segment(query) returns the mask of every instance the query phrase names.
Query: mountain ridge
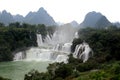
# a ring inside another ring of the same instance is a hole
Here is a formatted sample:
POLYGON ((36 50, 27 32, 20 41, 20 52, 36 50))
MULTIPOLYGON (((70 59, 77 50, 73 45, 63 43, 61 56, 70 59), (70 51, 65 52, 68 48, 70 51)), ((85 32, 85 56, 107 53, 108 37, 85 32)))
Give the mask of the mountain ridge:
POLYGON ((10 23, 14 22, 14 19, 12 15, 5 10, 4 9, 0 15, 0 22, 1 22, 8 25, 10 23))
POLYGON ((35 12, 31 12, 31 10, 24 18, 22 15, 16 14, 18 15, 13 15, 5 10, 2 11, 2 13, 0 13, 0 22, 1 22, 7 25, 10 23, 15 22, 19 22, 23 23, 23 22, 31 24, 44 24, 48 26, 55 25, 56 25, 56 22, 54 20, 47 12, 42 6, 40 9, 39 7, 39 10, 35 12))
MULTIPOLYGON (((48 26, 55 25, 63 25, 63 23, 61 24, 57 24, 57 22, 55 22, 52 16, 50 16, 48 12, 42 7, 38 9, 39 10, 35 12, 31 12, 31 11, 25 16, 19 15, 21 14, 13 15, 5 10, 4 9, 1 13, 0 11, 0 22, 5 24, 6 25, 10 24, 8 23, 18 22, 22 23, 35 24, 44 24, 48 26)), ((87 27, 98 28, 102 28, 107 27, 111 25, 115 25, 120 26, 120 24, 116 23, 118 24, 114 23, 111 23, 104 15, 99 12, 92 11, 92 12, 87 13, 82 23, 80 24, 79 24, 74 20, 69 23, 74 27, 86 28, 87 27)))
POLYGON ((79 26, 81 28, 91 27, 94 28, 102 28, 107 27, 113 24, 104 16, 104 15, 99 12, 92 11, 92 12, 87 13, 83 21, 79 26))
POLYGON ((69 23, 74 27, 78 27, 78 25, 79 25, 77 21, 74 20, 69 23))

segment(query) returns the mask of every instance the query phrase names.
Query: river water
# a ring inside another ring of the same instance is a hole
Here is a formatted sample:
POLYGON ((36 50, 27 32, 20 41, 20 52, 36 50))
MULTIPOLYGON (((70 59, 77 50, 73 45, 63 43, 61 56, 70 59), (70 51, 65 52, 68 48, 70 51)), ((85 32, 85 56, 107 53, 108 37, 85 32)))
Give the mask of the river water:
POLYGON ((36 61, 12 61, 10 62, 1 62, 0 65, 0 76, 5 77, 3 78, 8 78, 12 80, 24 80, 24 75, 34 69, 39 71, 40 72, 45 72, 47 67, 49 64, 50 63, 52 62, 46 62, 48 61, 44 62, 40 61, 42 62, 38 61, 40 62, 36 61))

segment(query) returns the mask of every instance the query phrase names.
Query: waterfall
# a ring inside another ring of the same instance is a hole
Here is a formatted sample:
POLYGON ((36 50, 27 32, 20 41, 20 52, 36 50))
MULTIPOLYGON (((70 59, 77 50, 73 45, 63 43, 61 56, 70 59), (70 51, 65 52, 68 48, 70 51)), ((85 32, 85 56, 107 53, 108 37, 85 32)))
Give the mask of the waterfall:
POLYGON ((42 46, 43 44, 42 38, 41 34, 37 34, 37 39, 38 47, 42 46))
POLYGON ((91 53, 92 51, 90 47, 87 43, 83 42, 82 44, 77 45, 73 54, 73 57, 78 58, 83 60, 83 62, 85 62, 89 59, 90 55, 90 51, 91 53))
POLYGON ((34 48, 32 48, 26 51, 26 59, 24 60, 30 61, 34 60, 35 61, 50 61, 51 51, 46 49, 34 48))
MULTIPOLYGON (((55 40, 59 38, 58 37, 59 34, 56 32, 55 32, 52 37, 51 39, 50 35, 46 35, 46 39, 45 37, 44 42, 43 41, 41 34, 36 34, 37 38, 37 41, 38 47, 33 47, 23 52, 24 51, 21 51, 15 54, 14 57, 14 61, 20 61, 18 60, 27 61, 45 61, 60 62, 64 62, 66 63, 68 58, 68 54, 70 51, 71 43, 62 43, 58 40, 55 40), (48 48, 48 45, 45 44, 51 44, 51 47, 53 48, 48 48)), ((60 39, 62 37, 60 36, 59 36, 60 39)))
POLYGON ((71 47, 72 43, 66 43, 64 44, 58 44, 54 46, 53 50, 56 51, 60 51, 66 53, 70 53, 71 51, 71 47))
POLYGON ((50 44, 52 42, 51 38, 49 34, 48 33, 44 41, 45 43, 50 44))
POLYGON ((75 32, 75 38, 79 38, 78 32, 75 32))
MULTIPOLYGON (((38 47, 31 47, 30 49, 23 51, 21 51, 15 54, 14 56, 14 60, 17 61, 21 60, 24 61, 45 61, 60 62, 65 62, 66 64, 68 57, 68 56, 71 52, 71 47, 73 38, 78 38, 79 36, 78 37, 78 32, 75 32, 74 28, 68 27, 68 26, 66 27, 62 26, 64 27, 60 27, 52 34, 54 35, 51 35, 47 34, 45 39, 42 39, 42 35, 40 34, 36 34, 37 38, 37 41, 38 47)), ((84 42, 85 43, 80 44, 76 46, 75 51, 73 54, 73 55, 75 58, 79 58, 83 60, 83 62, 87 61, 89 57, 89 55, 91 51, 91 49, 88 44, 84 42)))
POLYGON ((56 62, 62 62, 67 63, 68 56, 66 55, 58 55, 55 61, 56 62))
POLYGON ((14 59, 16 61, 22 60, 23 61, 45 61, 60 62, 64 62, 66 63, 68 58, 68 54, 69 55, 71 50, 70 50, 72 43, 70 42, 72 38, 68 40, 67 41, 67 36, 62 33, 62 31, 54 31, 56 32, 52 35, 47 34, 45 39, 43 39, 42 38, 41 34, 36 34, 37 38, 37 41, 38 47, 33 47, 28 50, 27 50, 23 53, 22 51, 18 53, 15 54, 14 59), (49 44, 52 48, 49 48, 48 45, 45 44, 49 44), (70 43, 65 43, 68 42, 70 43), (44 40, 44 42, 42 41, 44 40))
POLYGON ((62 51, 62 48, 63 44, 56 44, 53 49, 55 51, 62 51))
POLYGON ((65 43, 62 47, 62 51, 68 53, 72 52, 71 51, 71 47, 72 43, 65 43))
POLYGON ((26 54, 25 53, 24 51, 19 51, 21 52, 16 53, 14 57, 14 61, 23 60, 24 59, 26 54))
POLYGON ((21 61, 19 60, 26 61, 45 61, 58 62, 63 62, 67 63, 68 56, 66 56, 68 55, 64 53, 64 54, 59 52, 53 51, 54 50, 40 48, 32 47, 31 49, 27 50, 24 52, 20 52, 16 53, 15 58, 14 56, 14 61, 21 61), (24 55, 25 53, 26 55, 27 56, 24 55))

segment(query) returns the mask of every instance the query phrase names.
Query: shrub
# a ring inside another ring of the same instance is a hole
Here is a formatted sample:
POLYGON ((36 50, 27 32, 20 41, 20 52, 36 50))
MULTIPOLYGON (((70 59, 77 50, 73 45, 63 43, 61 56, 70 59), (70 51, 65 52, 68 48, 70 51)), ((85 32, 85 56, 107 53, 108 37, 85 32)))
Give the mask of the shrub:
POLYGON ((0 80, 11 80, 6 78, 1 77, 0 76, 0 80))
POLYGON ((62 77, 63 79, 66 78, 66 77, 71 75, 73 71, 71 67, 72 66, 66 65, 68 64, 64 64, 60 66, 55 70, 55 77, 62 77))
POLYGON ((105 73, 105 72, 101 70, 102 71, 98 71, 93 73, 89 75, 90 79, 95 80, 107 80, 105 78, 108 76, 106 74, 108 73, 105 73))

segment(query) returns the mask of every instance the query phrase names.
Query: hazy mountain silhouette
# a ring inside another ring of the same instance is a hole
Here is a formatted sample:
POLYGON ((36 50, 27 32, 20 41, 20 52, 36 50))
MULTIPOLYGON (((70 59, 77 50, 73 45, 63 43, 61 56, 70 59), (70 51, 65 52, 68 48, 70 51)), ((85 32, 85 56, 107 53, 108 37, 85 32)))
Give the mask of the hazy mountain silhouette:
POLYGON ((103 28, 108 27, 112 25, 113 24, 109 21, 108 20, 105 16, 103 16, 96 22, 95 27, 98 28, 103 28))
MULTIPOLYGON (((47 12, 42 6, 37 12, 29 12, 24 18, 21 14, 20 16, 19 14, 14 16, 9 13, 6 11, 5 10, 0 13, 0 22, 1 22, 7 25, 10 23, 15 22, 23 22, 31 24, 44 24, 48 26, 53 25, 57 25, 54 20, 47 12)), ((71 25, 75 27, 80 26, 78 27, 84 28, 88 27, 101 28, 107 27, 113 24, 105 17, 105 16, 100 13, 95 12, 93 11, 94 12, 89 12, 85 17, 84 21, 79 25, 77 25, 79 24, 75 21, 70 22, 71 25)), ((120 25, 118 24, 117 24, 118 26, 120 25)))
POLYGON ((20 16, 19 14, 14 16, 9 13, 6 11, 5 10, 1 13, 0 14, 0 22, 5 23, 3 24, 8 24, 14 22, 23 22, 31 24, 44 24, 48 26, 52 25, 56 25, 56 24, 54 20, 47 12, 44 8, 40 8, 37 12, 29 12, 24 18, 21 14, 20 16))
POLYGON ((74 27, 78 27, 79 23, 78 25, 77 21, 73 21, 69 23, 74 27))
POLYGON ((10 23, 14 22, 14 19, 12 15, 5 10, 1 12, 3 13, 0 14, 0 22, 5 24, 8 25, 10 23))
POLYGON ((18 14, 14 16, 13 17, 16 23, 17 22, 23 22, 24 21, 24 17, 21 15, 18 14))
POLYGON ((120 27, 120 23, 119 22, 116 22, 112 24, 116 26, 119 27, 120 27))
POLYGON ((45 8, 41 8, 36 12, 29 12, 26 16, 24 20, 24 22, 31 24, 40 24, 51 25, 55 25, 56 24, 52 17, 48 14, 46 10, 43 9, 45 8))
POLYGON ((100 13, 95 12, 93 11, 94 12, 89 12, 85 17, 84 21, 78 26, 82 28, 88 27, 99 28, 101 28, 106 27, 111 25, 111 23, 105 16, 100 13))

